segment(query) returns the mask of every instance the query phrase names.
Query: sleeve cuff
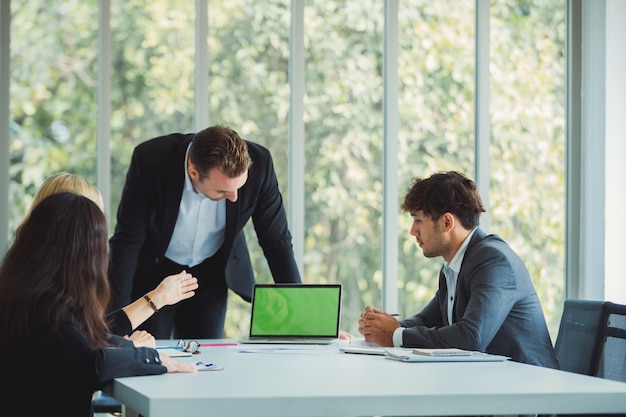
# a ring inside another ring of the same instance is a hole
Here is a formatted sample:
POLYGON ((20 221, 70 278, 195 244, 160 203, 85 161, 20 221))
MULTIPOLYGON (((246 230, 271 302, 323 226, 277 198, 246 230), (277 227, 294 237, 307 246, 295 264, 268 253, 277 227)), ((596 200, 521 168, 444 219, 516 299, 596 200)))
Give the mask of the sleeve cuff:
POLYGON ((404 327, 398 327, 398 328, 394 330, 393 337, 393 341, 394 347, 402 347, 403 343, 403 333, 405 329, 404 327))

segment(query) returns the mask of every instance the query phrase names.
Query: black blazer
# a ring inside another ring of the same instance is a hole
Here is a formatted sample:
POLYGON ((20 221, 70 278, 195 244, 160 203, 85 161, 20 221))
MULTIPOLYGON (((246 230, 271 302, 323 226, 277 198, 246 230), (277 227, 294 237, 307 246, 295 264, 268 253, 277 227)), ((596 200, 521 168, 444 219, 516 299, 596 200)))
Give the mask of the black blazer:
MULTIPOLYGON (((185 157, 188 146, 194 135, 176 133, 149 140, 137 146, 133 153, 117 214, 117 223, 114 234, 110 240, 111 267, 110 278, 112 289, 112 309, 120 308, 130 303, 133 279, 146 279, 145 271, 159 264, 163 259, 175 226, 184 185, 186 164, 185 157)), ((253 162, 246 184, 239 190, 238 199, 235 203, 226 200, 226 225, 223 249, 226 282, 229 288, 249 302, 255 280, 243 230, 244 226, 251 217, 258 239, 276 282, 299 283, 301 279, 294 257, 291 239, 282 199, 269 150, 257 144, 247 141, 248 151, 253 162)), ((152 289, 158 281, 139 285, 152 289)))
POLYGON ((401 326, 408 328, 403 333, 403 346, 433 348, 454 347, 508 356, 516 361, 558 369, 558 363, 547 328, 541 305, 528 272, 521 259, 502 239, 495 235, 488 235, 479 227, 470 240, 458 275, 456 297, 453 313, 454 323, 450 326, 447 316, 447 302, 448 296, 445 276, 440 271, 439 288, 434 297, 421 312, 400 322, 401 326))

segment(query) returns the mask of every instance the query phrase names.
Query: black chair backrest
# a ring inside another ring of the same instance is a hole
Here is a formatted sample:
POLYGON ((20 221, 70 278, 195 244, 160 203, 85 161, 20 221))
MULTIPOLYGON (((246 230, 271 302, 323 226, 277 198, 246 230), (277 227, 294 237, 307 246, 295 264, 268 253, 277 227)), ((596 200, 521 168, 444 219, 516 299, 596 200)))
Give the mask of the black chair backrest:
MULTIPOLYGON (((626 382, 626 306, 602 301, 581 300, 567 299, 565 303, 555 346, 556 354, 562 370, 626 382)), ((562 415, 545 417, 626 417, 624 414, 603 415, 599 414, 592 415, 562 415)))
POLYGON ((603 303, 602 326, 600 330, 599 347, 594 375, 602 378, 626 382, 626 305, 622 305, 609 302, 603 303))
POLYGON ((593 375, 596 369, 597 342, 602 316, 603 301, 567 299, 564 303, 564 308, 555 345, 555 350, 561 370, 589 375, 593 375))

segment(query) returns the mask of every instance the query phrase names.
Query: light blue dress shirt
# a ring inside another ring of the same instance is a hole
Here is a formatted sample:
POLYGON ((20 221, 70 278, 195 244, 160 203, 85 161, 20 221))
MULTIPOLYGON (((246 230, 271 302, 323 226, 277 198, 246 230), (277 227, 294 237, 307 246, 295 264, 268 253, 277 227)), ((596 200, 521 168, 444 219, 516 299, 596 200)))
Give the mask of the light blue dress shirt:
POLYGON ((201 263, 206 259, 214 255, 224 242, 225 226, 226 221, 225 200, 213 201, 196 190, 191 181, 187 170, 188 148, 185 160, 185 181, 176 224, 168 247, 165 256, 169 259, 181 265, 195 266, 201 263))

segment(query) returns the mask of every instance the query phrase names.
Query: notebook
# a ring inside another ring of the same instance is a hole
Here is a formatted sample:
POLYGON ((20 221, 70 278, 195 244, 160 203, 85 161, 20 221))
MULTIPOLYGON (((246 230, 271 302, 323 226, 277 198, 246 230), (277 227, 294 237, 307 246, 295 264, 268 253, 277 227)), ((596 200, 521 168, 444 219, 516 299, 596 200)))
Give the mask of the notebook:
POLYGON ((251 317, 249 337, 240 341, 240 343, 295 344, 329 344, 337 341, 339 336, 342 292, 341 284, 255 284, 251 308, 251 317))
MULTIPOLYGON (((387 348, 385 352, 385 358, 405 362, 499 362, 508 360, 509 358, 505 356, 488 354, 480 352, 472 351, 471 354, 434 354, 432 349, 429 354, 419 353, 415 353, 416 350, 404 348, 387 348)), ((435 351, 447 351, 450 353, 450 349, 439 349, 435 351)))

